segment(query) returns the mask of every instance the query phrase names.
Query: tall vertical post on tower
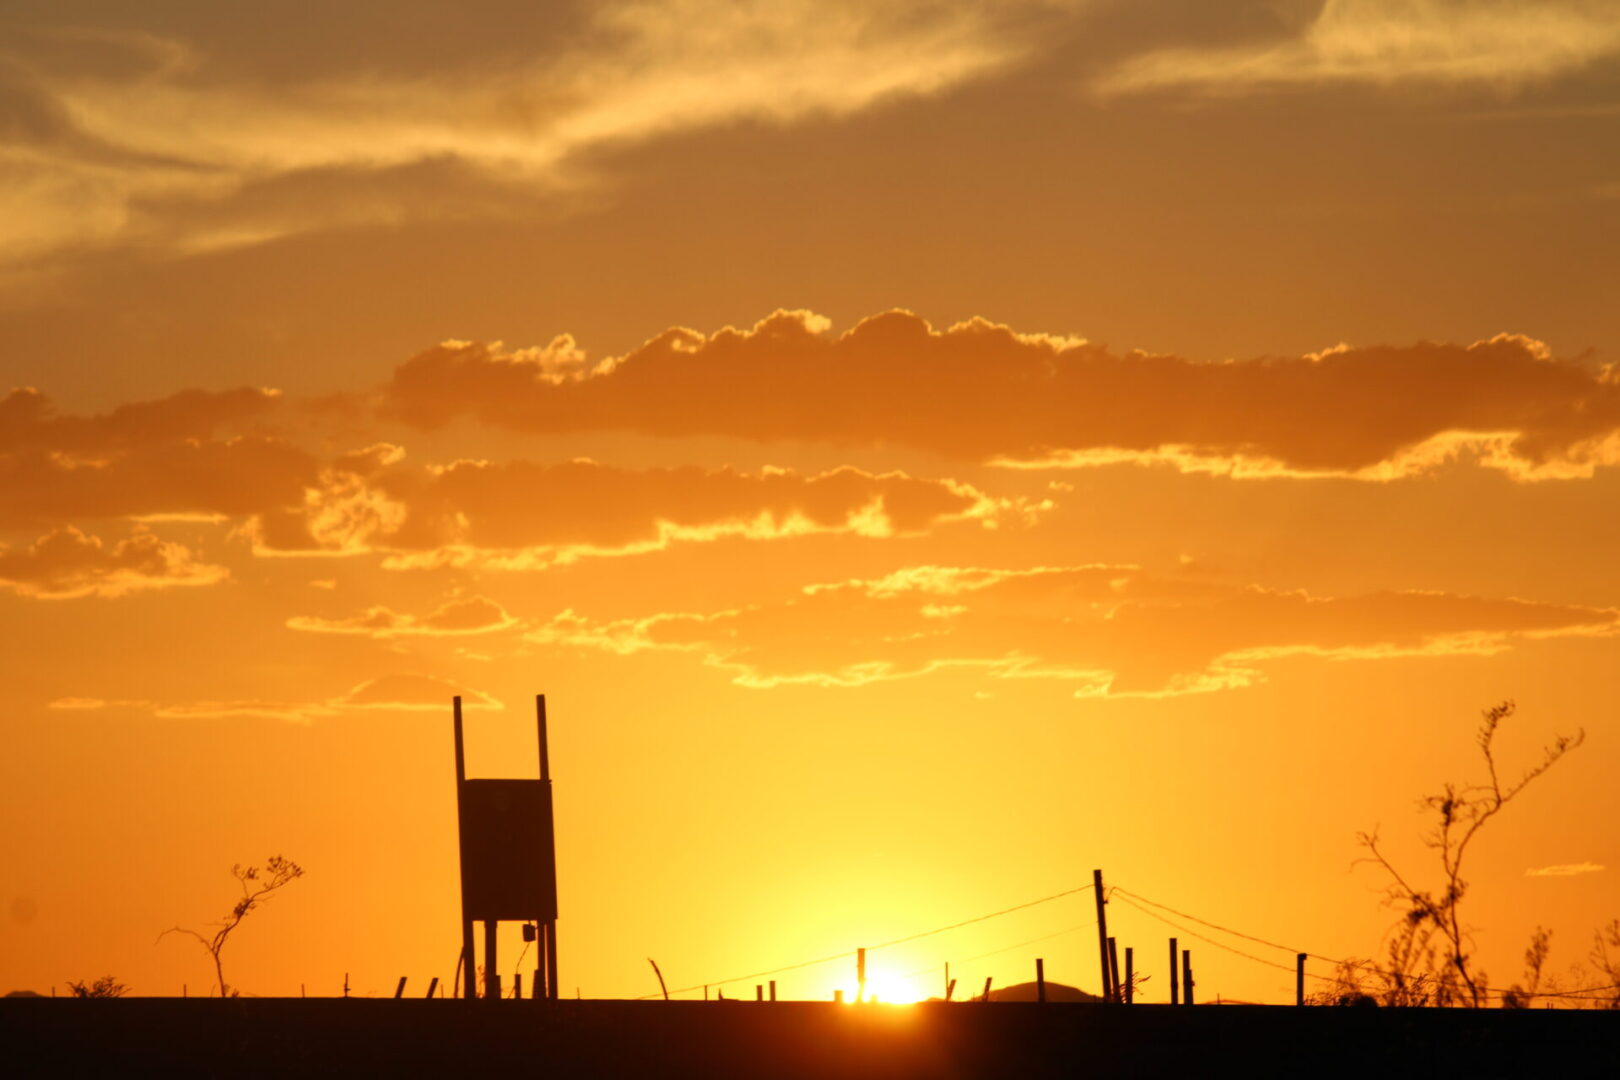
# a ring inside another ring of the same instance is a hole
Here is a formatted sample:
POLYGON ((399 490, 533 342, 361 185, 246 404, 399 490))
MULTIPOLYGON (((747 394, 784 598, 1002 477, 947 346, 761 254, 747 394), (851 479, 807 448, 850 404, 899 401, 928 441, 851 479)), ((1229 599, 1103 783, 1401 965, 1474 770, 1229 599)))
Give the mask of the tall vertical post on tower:
POLYGON ((541 935, 546 969, 546 988, 542 996, 550 1000, 557 1000, 559 995, 556 923, 555 837, 552 786, 549 765, 549 746, 545 695, 539 693, 536 697, 537 727, 540 773, 545 809, 547 851, 551 854, 552 866, 549 909, 551 917, 541 923, 541 935))
POLYGON ((473 943, 473 922, 468 912, 466 891, 468 839, 464 791, 466 782, 462 704, 462 698, 458 695, 453 698, 454 742, 458 831, 458 849, 462 887, 461 894, 461 916, 462 946, 461 963, 463 998, 477 997, 473 943))

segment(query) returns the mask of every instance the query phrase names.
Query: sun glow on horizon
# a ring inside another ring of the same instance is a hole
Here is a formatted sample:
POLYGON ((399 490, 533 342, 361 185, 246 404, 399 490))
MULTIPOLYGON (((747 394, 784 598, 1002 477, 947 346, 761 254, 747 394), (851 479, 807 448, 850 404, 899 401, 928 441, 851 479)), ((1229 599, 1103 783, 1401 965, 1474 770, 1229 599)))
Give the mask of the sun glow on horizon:
MULTIPOLYGON (((866 1000, 871 1003, 905 1005, 914 1004, 926 999, 928 995, 920 991, 912 978, 880 970, 869 972, 865 989, 866 1000)), ((853 1003, 853 996, 846 996, 845 1001, 853 1003)))

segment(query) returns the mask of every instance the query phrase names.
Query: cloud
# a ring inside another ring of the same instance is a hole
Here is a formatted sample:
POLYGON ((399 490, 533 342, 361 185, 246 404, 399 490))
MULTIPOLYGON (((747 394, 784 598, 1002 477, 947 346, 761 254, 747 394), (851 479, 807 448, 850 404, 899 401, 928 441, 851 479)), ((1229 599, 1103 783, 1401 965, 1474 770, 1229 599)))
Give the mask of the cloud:
POLYGON ((337 707, 388 710, 449 710, 452 697, 460 695, 468 703, 499 710, 504 707, 499 701, 481 692, 464 688, 437 678, 414 674, 393 674, 362 682, 332 704, 337 707))
POLYGON ((385 606, 373 606, 361 614, 345 618, 331 619, 313 616, 298 616, 288 619, 286 624, 290 629, 320 633, 362 635, 378 639, 387 639, 405 636, 462 636, 496 632, 516 626, 519 622, 494 601, 482 596, 450 599, 424 617, 398 613, 385 606))
POLYGON ((298 505, 306 486, 316 481, 317 460, 266 429, 267 421, 280 406, 276 391, 246 388, 218 393, 188 390, 160 400, 132 403, 95 416, 62 415, 37 391, 26 387, 0 397, 0 487, 8 495, 0 504, 0 528, 39 527, 97 518, 138 518, 239 516, 282 505, 298 505))
POLYGON ((240 432, 266 419, 281 401, 281 395, 274 389, 241 388, 220 392, 185 390, 161 399, 122 405, 107 413, 92 416, 60 415, 46 396, 33 387, 13 388, 0 401, 0 452, 35 450, 67 455, 94 454, 156 444, 209 438, 223 429, 240 432))
POLYGON ((26 549, 16 550, 0 546, 0 586, 24 597, 61 600, 93 596, 111 598, 137 591, 216 584, 230 576, 225 568, 200 562, 189 548, 140 531, 109 547, 100 539, 67 525, 40 538, 26 549))
POLYGON ((951 480, 918 479, 899 472, 874 474, 848 467, 810 475, 773 467, 753 474, 732 469, 694 467, 627 469, 581 459, 564 463, 458 461, 445 466, 384 469, 362 454, 358 464, 337 463, 326 471, 298 509, 260 516, 250 527, 261 554, 348 555, 384 551, 390 568, 475 564, 498 569, 536 569, 589 556, 627 555, 661 550, 676 542, 703 542, 729 537, 768 540, 815 534, 842 534, 878 537, 919 534, 950 522, 974 520, 993 525, 1002 515, 1036 513, 1041 506, 994 500, 971 486, 951 480))
POLYGON ((618 429, 672 437, 718 435, 767 442, 797 440, 858 446, 906 445, 961 459, 1027 467, 1069 468, 1129 462, 1240 476, 1343 476, 1382 481, 1421 473, 1466 455, 1523 479, 1582 476, 1620 461, 1620 380, 1612 369, 1595 370, 1553 358, 1541 342, 1506 334, 1470 345, 1342 346, 1302 356, 1210 363, 1140 352, 1119 354, 1079 339, 1024 333, 977 318, 940 332, 909 311, 887 311, 834 337, 825 319, 804 311, 779 311, 746 331, 727 328, 708 336, 681 327, 668 330, 626 355, 593 363, 570 337, 527 351, 451 341, 399 365, 387 390, 388 408, 409 423, 431 430, 462 416, 514 430, 553 433, 618 429))
POLYGON ((1606 869, 1603 865, 1587 862, 1575 864, 1563 864, 1525 870, 1525 876, 1546 877, 1556 877, 1575 876, 1600 872, 1606 869))
MULTIPOLYGON (((466 200, 422 197, 411 171, 466 168, 483 180, 497 214, 527 198, 568 191, 586 182, 579 160, 589 152, 740 120, 784 125, 819 116, 852 114, 890 100, 932 94, 1008 66, 1032 53, 1041 40, 1037 27, 1053 3, 865 3, 854 0, 629 0, 587 6, 584 25, 539 31, 527 42, 494 32, 461 63, 369 63, 366 70, 257 72, 213 51, 220 26, 202 24, 197 42, 129 37, 119 62, 86 63, 57 33, 52 50, 40 49, 41 29, 22 26, 9 56, 10 94, 25 120, 0 157, 16 178, 9 193, 21 201, 0 232, 0 249, 25 258, 63 246, 135 242, 187 252, 234 246, 330 225, 397 224, 401 218, 466 213, 466 200), (378 180, 381 198, 363 198, 367 177, 378 180), (354 179, 348 197, 332 189, 354 179)), ((386 45, 361 13, 355 51, 380 56, 386 45)))
POLYGON ((486 694, 438 678, 414 674, 391 674, 362 682, 343 695, 323 701, 282 701, 253 699, 158 702, 136 699, 106 699, 91 697, 65 697, 50 701, 48 707, 56 711, 91 712, 112 709, 135 710, 163 719, 213 719, 256 718, 303 724, 341 715, 347 710, 413 712, 449 709, 452 697, 460 695, 466 703, 499 711, 504 704, 486 694))
POLYGON ((1326 0, 1316 17, 1294 37, 1239 46, 1173 48, 1151 51, 1120 64, 1093 83, 1097 93, 1115 95, 1165 89, 1184 89, 1216 94, 1236 94, 1297 85, 1422 83, 1489 86, 1507 91, 1572 72, 1620 54, 1620 12, 1606 0, 1326 0))
POLYGON ((738 684, 756 687, 796 684, 845 687, 921 675, 951 667, 978 668, 990 677, 1062 680, 1076 685, 1075 696, 1162 696, 1240 687, 1263 681, 1265 667, 1288 657, 1353 660, 1492 654, 1530 637, 1616 633, 1620 611, 1423 592, 1384 592, 1341 598, 1156 576, 1129 565, 1092 565, 1015 570, 926 566, 904 569, 886 577, 816 585, 775 603, 707 613, 665 613, 601 623, 567 610, 527 636, 545 645, 599 649, 624 655, 651 650, 688 653, 730 673, 738 684))
MULTIPOLYGON (((811 475, 771 466, 752 474, 727 467, 626 469, 582 459, 552 464, 458 460, 442 465, 408 465, 404 448, 384 442, 319 458, 268 426, 279 399, 270 391, 187 392, 93 416, 58 415, 37 390, 17 390, 0 401, 0 528, 57 528, 91 519, 235 521, 260 555, 386 555, 390 568, 465 564, 531 570, 590 556, 629 555, 728 537, 765 540, 824 533, 880 537, 919 535, 951 522, 1026 520, 1050 507, 1048 500, 996 499, 961 481, 839 468, 811 475)), ((523 361, 543 378, 566 379, 574 361, 555 352, 523 361)), ((297 414, 319 427, 330 419, 306 402, 297 414)))

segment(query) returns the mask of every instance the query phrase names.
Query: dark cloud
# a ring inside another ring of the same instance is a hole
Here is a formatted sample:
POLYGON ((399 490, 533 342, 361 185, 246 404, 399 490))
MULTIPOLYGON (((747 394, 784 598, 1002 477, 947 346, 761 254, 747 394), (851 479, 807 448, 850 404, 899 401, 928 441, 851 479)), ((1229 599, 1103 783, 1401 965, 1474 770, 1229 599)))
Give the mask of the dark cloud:
POLYGON ((189 548, 142 531, 110 545, 73 527, 63 527, 44 536, 25 549, 0 548, 0 588, 8 588, 19 595, 44 599, 69 599, 89 596, 114 597, 141 590, 214 584, 229 577, 226 569, 200 562, 189 548))

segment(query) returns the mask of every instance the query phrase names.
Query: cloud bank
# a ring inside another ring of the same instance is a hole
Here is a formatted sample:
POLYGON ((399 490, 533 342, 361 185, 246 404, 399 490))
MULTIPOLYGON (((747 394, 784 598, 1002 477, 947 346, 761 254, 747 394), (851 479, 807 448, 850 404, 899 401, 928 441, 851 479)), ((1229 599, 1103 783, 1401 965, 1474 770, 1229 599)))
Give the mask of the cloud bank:
POLYGON ((386 554, 390 569, 473 564, 496 569, 536 569, 585 557, 644 554, 678 543, 723 539, 775 540, 815 534, 838 534, 878 538, 919 534, 959 520, 994 524, 1004 512, 1031 513, 1029 506, 992 499, 971 486, 951 480, 918 479, 899 472, 875 474, 849 467, 808 475, 784 468, 751 473, 725 468, 690 467, 629 469, 580 460, 557 464, 467 461, 420 469, 403 468, 397 447, 380 447, 327 469, 298 508, 259 515, 249 527, 260 553, 288 555, 386 554))
POLYGON ((1597 370, 1557 359, 1537 340, 1506 334, 1469 345, 1340 346, 1315 354, 1212 363, 1140 352, 1120 353, 1076 339, 1021 332, 979 318, 939 331, 909 311, 883 312, 836 336, 825 319, 804 311, 779 311, 747 330, 727 328, 710 335, 672 328, 627 355, 592 363, 571 337, 528 351, 451 341, 399 365, 386 391, 390 409, 410 424, 434 429, 461 416, 523 432, 625 430, 671 437, 717 435, 767 442, 794 440, 860 447, 909 446, 957 459, 1030 467, 1075 467, 1123 462, 1155 463, 1238 476, 1337 476, 1395 480, 1467 455, 1522 479, 1583 476, 1620 460, 1620 381, 1612 369, 1597 370))

